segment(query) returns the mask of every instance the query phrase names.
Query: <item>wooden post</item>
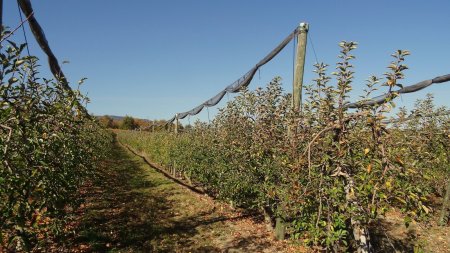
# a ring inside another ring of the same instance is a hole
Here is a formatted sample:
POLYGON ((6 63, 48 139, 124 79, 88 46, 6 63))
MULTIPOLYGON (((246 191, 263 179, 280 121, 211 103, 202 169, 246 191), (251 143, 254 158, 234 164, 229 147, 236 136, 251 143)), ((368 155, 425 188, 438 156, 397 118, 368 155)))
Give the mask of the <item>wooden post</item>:
MULTIPOLYGON (((293 93, 292 104, 295 111, 301 112, 302 91, 304 71, 305 59, 306 54, 307 34, 309 27, 308 23, 300 23, 298 28, 299 30, 297 37, 298 42, 296 50, 296 59, 294 76, 293 85, 293 93)), ((284 240, 286 231, 286 225, 283 219, 280 215, 280 206, 278 206, 275 221, 275 236, 277 240, 284 240)), ((292 136, 293 130, 290 126, 288 129, 288 135, 292 136)))
POLYGON ((286 227, 285 223, 283 219, 280 215, 280 210, 281 212, 280 206, 278 206, 275 220, 275 231, 274 229, 276 239, 279 240, 283 240, 285 239, 286 227))
POLYGON ((1 34, 3 31, 3 0, 0 0, 0 40, 1 38, 1 34))
POLYGON ((175 131, 174 129, 175 134, 178 134, 178 130, 179 124, 178 114, 176 114, 175 125, 175 131))
POLYGON ((285 239, 285 235, 286 231, 285 232, 285 228, 286 230, 284 222, 281 217, 277 217, 276 219, 275 230, 275 235, 277 240, 283 240, 285 239))
POLYGON ((439 220, 439 225, 442 226, 446 225, 448 221, 448 217, 450 214, 450 179, 447 184, 446 191, 443 201, 442 208, 439 220))
POLYGON ((307 35, 309 28, 308 23, 300 23, 299 28, 299 32, 297 36, 298 43, 296 50, 296 59, 294 76, 293 87, 293 104, 294 110, 301 112, 302 108, 301 109, 302 97, 302 90, 303 82, 304 70, 306 51, 307 39, 307 35))
POLYGON ((185 179, 187 180, 189 185, 192 185, 192 181, 191 181, 190 177, 186 171, 184 173, 183 171, 185 179))

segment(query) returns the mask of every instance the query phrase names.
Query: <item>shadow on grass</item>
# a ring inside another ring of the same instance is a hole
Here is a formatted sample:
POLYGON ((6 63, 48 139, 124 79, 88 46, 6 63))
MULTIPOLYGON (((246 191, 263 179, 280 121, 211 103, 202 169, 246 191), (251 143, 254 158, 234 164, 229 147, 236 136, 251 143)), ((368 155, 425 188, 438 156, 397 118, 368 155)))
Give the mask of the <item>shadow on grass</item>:
POLYGON ((226 249, 204 244, 198 246, 198 240, 190 239, 200 233, 199 226, 208 226, 215 223, 242 219, 251 216, 247 214, 235 218, 231 218, 217 214, 214 208, 205 210, 200 209, 193 214, 189 213, 183 215, 180 219, 176 219, 174 211, 179 203, 171 198, 174 194, 193 194, 191 193, 180 193, 180 187, 160 174, 151 169, 138 158, 133 156, 117 145, 113 149, 111 156, 103 165, 95 184, 89 191, 86 201, 85 212, 81 219, 75 244, 88 244, 91 252, 193 252, 227 252, 237 248, 242 249, 250 248, 262 251, 267 245, 255 245, 251 242, 257 239, 254 235, 246 237, 231 242, 226 249))
POLYGON ((389 235, 384 231, 389 231, 397 225, 391 222, 384 220, 379 219, 373 226, 371 230, 371 236, 373 239, 373 245, 376 252, 390 253, 403 252, 414 252, 414 242, 416 242, 417 237, 413 230, 409 230, 405 231, 405 235, 401 238, 395 238, 389 235))

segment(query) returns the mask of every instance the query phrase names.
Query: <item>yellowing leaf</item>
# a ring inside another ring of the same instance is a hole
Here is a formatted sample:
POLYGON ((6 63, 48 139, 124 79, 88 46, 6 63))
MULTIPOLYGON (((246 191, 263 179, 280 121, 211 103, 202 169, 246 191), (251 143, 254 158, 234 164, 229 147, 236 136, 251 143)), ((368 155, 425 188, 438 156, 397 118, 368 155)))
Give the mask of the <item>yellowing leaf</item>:
POLYGON ((350 188, 349 195, 349 196, 352 200, 355 196, 353 188, 350 188))
POLYGON ((405 200, 401 198, 396 196, 395 198, 400 202, 404 204, 406 204, 406 201, 405 200))
POLYGON ((429 207, 428 209, 425 205, 422 205, 422 209, 424 210, 426 214, 428 214, 430 210, 429 211, 429 207))
POLYGON ((387 181, 385 184, 388 189, 391 189, 392 187, 392 185, 390 181, 387 181))
POLYGON ((365 148, 364 150, 364 154, 367 155, 370 151, 370 149, 369 148, 365 148))
POLYGON ((401 164, 402 165, 404 165, 404 162, 398 157, 396 157, 397 162, 401 164))
POLYGON ((367 173, 370 173, 372 168, 372 166, 370 163, 367 167, 367 173))

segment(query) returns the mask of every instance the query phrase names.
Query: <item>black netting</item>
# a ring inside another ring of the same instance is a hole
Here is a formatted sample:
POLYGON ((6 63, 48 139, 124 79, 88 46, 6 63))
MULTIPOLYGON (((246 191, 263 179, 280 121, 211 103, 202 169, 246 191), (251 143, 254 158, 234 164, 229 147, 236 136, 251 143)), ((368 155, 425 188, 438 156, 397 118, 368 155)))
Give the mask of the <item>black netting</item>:
MULTIPOLYGON (((34 36, 40 47, 44 52, 47 56, 51 72, 63 89, 65 89, 68 93, 73 94, 73 90, 71 89, 67 80, 60 66, 56 57, 52 51, 46 38, 44 32, 42 28, 34 16, 34 12, 30 0, 18 0, 20 8, 25 15, 28 19, 29 26, 34 36)), ((86 116, 91 117, 86 109, 86 108, 79 104, 77 104, 78 109, 82 111, 86 116)))
POLYGON ((195 115, 201 112, 204 107, 203 103, 202 105, 199 106, 189 111, 188 110, 188 114, 192 116, 193 115, 195 115))
POLYGON ((169 124, 170 124, 175 121, 176 117, 175 116, 173 117, 165 123, 165 127, 166 126, 169 124))
POLYGON ((441 76, 440 76, 432 79, 432 82, 435 83, 440 83, 450 81, 450 74, 445 75, 441 76))
POLYGON ((183 112, 185 113, 180 113, 177 115, 178 119, 184 119, 187 115, 188 117, 188 112, 183 112))
MULTIPOLYGON (((428 80, 422 81, 413 85, 407 86, 395 91, 392 93, 403 94, 419 91, 435 83, 441 83, 445 82, 450 81, 450 73, 449 75, 445 75, 441 76, 428 80)), ((359 108, 365 106, 370 106, 383 103, 386 102, 389 97, 388 93, 382 95, 366 100, 359 101, 354 103, 349 103, 344 106, 347 108, 359 108)))
POLYGON ((178 119, 182 119, 189 115, 195 115, 201 112, 204 107, 209 107, 217 105, 221 100, 227 92, 230 93, 234 93, 238 92, 249 85, 254 76, 259 68, 267 63, 275 57, 297 34, 299 30, 297 29, 290 34, 274 49, 260 61, 251 69, 236 81, 229 85, 222 91, 210 99, 200 105, 189 111, 178 114, 178 119))
POLYGON ((256 73, 258 69, 259 68, 254 67, 243 76, 225 88, 225 91, 230 93, 234 93, 239 92, 242 88, 247 87, 253 78, 253 77, 256 73))
POLYGON ((35 38, 41 48, 45 53, 47 55, 51 72, 60 83, 64 89, 71 91, 67 81, 61 69, 57 59, 53 53, 46 38, 43 30, 39 24, 34 16, 32 6, 30 0, 18 0, 19 4, 22 11, 26 16, 31 16, 28 21, 31 30, 35 38))
POLYGON ((256 65, 257 69, 258 68, 266 64, 267 63, 277 55, 294 37, 298 34, 299 30, 297 29, 290 34, 273 50, 265 57, 259 62, 256 65))
POLYGON ((224 90, 220 92, 216 95, 210 99, 204 102, 203 105, 207 107, 215 106, 215 105, 219 103, 226 93, 226 91, 224 90))

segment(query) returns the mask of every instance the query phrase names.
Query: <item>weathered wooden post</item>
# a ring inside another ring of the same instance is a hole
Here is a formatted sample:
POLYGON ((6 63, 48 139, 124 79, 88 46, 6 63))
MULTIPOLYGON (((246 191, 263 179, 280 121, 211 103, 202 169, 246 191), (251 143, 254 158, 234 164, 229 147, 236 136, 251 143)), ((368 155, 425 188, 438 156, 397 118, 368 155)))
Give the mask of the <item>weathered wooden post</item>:
POLYGON ((294 76, 293 87, 293 106, 296 111, 301 111, 302 95, 303 78, 304 74, 304 70, 306 51, 307 39, 307 35, 309 28, 308 23, 300 23, 299 28, 298 26, 299 31, 297 35, 297 40, 298 42, 296 50, 296 59, 294 76))
POLYGON ((0 37, 1 39, 1 34, 3 31, 3 0, 0 0, 0 37))
MULTIPOLYGON (((284 221, 281 217, 277 216, 275 220, 275 236, 277 240, 283 240, 285 239, 286 227, 284 221)), ((278 213, 277 215, 279 215, 278 213)))
MULTIPOLYGON (((296 59, 294 76, 293 85, 293 93, 292 104, 295 111, 301 112, 302 95, 302 91, 305 61, 307 40, 307 33, 309 29, 309 24, 303 22, 299 24, 297 38, 298 43, 296 50, 296 59)), ((275 221, 275 237, 279 240, 285 240, 286 227, 285 223, 283 219, 279 213, 282 211, 282 207, 278 206, 275 221)), ((288 130, 288 134, 290 137, 295 129, 289 128, 288 130)))
POLYGON ((450 179, 447 184, 445 196, 444 196, 442 208, 439 220, 439 225, 442 226, 446 225, 448 221, 448 217, 450 214, 450 179))
POLYGON ((178 134, 179 121, 178 116, 178 112, 175 117, 175 129, 174 130, 175 134, 178 134))

